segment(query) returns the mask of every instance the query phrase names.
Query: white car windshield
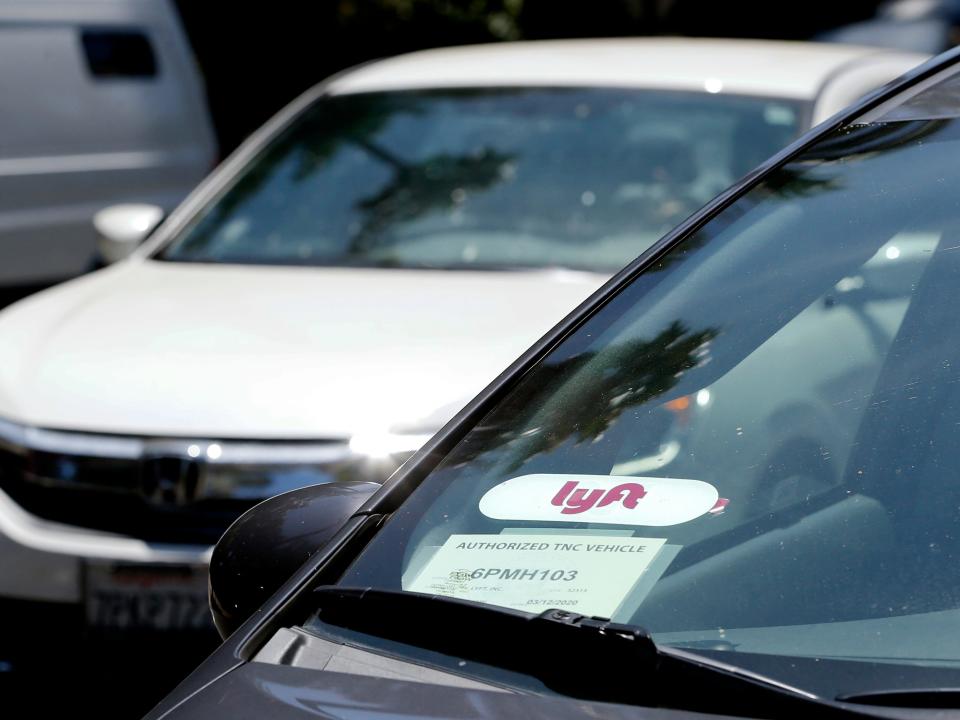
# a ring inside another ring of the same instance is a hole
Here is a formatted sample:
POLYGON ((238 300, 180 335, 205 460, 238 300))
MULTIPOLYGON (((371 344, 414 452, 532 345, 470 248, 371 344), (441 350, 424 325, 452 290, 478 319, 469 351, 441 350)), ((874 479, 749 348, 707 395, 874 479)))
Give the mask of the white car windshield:
POLYGON ((518 88, 388 92, 326 97, 307 108, 263 150, 159 257, 175 261, 335 266, 465 269, 515 269, 560 267, 612 273, 690 213, 794 137, 800 128, 804 108, 795 102, 776 99, 632 89, 518 88))

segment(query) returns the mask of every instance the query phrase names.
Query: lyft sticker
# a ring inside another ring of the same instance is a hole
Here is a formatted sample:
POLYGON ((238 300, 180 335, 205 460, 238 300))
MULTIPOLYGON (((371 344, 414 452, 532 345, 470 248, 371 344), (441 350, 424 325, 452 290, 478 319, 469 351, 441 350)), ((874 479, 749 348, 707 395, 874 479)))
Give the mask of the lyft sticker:
POLYGON ((684 523, 706 514, 715 508, 720 500, 717 490, 710 484, 699 480, 647 477, 536 474, 517 477, 503 482, 486 492, 479 502, 479 510, 489 518, 500 520, 521 520, 592 523, 644 526, 668 526, 684 523))

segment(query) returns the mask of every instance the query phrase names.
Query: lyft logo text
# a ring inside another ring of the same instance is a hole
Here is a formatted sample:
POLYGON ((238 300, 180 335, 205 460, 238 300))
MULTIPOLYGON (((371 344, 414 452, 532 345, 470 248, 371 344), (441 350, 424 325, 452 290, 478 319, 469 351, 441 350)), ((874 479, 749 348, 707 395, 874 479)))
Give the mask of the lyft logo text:
POLYGON ((601 488, 579 488, 579 481, 567 481, 553 498, 551 504, 562 507, 561 512, 565 514, 574 514, 584 512, 595 506, 603 507, 619 501, 629 509, 636 508, 638 502, 647 494, 642 484, 632 482, 619 484, 608 490, 601 488))

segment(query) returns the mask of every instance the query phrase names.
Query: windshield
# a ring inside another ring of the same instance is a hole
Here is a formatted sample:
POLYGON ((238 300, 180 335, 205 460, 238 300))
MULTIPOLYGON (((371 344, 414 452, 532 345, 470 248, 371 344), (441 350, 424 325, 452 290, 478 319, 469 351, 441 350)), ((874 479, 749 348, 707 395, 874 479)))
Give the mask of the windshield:
POLYGON ((159 254, 164 260, 298 265, 478 269, 564 267, 604 272, 616 271, 699 206, 794 137, 799 130, 800 107, 793 101, 631 89, 529 89, 523 88, 373 93, 322 98, 306 110, 259 155, 194 223, 159 254))
POLYGON ((630 284, 523 378, 414 491, 340 580, 343 585, 440 594, 535 613, 551 606, 644 626, 659 644, 695 648, 789 676, 796 685, 822 685, 834 693, 878 689, 884 668, 897 667, 897 682, 929 688, 933 667, 947 673, 956 687, 960 666, 960 397, 960 121, 942 119, 884 122, 846 127, 774 173, 630 284), (843 671, 816 669, 804 660, 842 663, 843 671))

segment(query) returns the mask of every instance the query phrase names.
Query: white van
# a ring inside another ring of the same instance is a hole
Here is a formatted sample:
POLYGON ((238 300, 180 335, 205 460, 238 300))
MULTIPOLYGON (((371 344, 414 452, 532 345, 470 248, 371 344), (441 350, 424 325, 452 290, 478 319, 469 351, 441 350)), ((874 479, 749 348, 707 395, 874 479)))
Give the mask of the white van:
POLYGON ((217 150, 199 72, 171 0, 0 0, 0 247, 0 287, 55 281, 84 271, 95 254, 94 213, 105 206, 123 202, 147 202, 171 210, 215 165, 217 150))

